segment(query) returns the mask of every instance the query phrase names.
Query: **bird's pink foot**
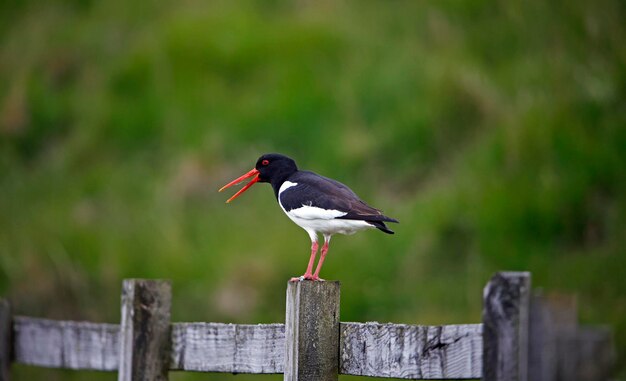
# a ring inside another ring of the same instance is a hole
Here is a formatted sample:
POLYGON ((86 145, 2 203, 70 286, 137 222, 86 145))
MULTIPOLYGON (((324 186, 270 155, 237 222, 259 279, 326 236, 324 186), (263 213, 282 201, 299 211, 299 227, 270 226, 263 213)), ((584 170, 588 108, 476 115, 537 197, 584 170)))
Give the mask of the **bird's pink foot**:
POLYGON ((319 281, 324 281, 324 279, 318 278, 320 277, 315 275, 309 274, 305 274, 299 277, 292 277, 290 280, 290 282, 298 282, 306 280, 319 281))

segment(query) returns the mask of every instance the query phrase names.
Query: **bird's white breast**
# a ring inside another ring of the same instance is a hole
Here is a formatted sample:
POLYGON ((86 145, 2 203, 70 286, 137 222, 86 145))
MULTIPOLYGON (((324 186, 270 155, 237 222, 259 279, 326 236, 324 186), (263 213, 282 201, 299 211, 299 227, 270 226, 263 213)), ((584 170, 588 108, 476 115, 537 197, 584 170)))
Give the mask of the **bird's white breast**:
POLYGON ((329 235, 337 233, 346 234, 352 234, 360 230, 375 227, 363 220, 336 219, 348 213, 339 210, 325 209, 313 206, 305 200, 301 207, 292 209, 287 211, 281 203, 281 194, 290 188, 299 185, 293 182, 285 181, 279 189, 278 196, 278 201, 281 208, 292 221, 307 231, 312 238, 318 233, 329 235))

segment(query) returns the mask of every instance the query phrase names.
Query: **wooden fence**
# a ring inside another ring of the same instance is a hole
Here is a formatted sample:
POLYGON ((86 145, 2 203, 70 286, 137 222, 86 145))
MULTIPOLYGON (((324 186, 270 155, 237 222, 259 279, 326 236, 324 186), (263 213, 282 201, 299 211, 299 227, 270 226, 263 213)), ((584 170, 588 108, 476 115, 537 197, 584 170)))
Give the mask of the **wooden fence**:
POLYGON ((248 325, 213 323, 170 323, 171 285, 167 280, 124 280, 122 293, 121 324, 61 321, 11 315, 10 306, 6 300, 0 300, 0 381, 9 381, 11 363, 53 368, 84 370, 118 371, 118 380, 167 380, 169 371, 284 374, 284 380, 313 381, 338 380, 338 374, 407 379, 469 379, 530 381, 603 381, 609 376, 614 356, 611 332, 606 328, 577 326, 575 298, 553 298, 531 292, 529 272, 501 272, 494 275, 484 289, 482 324, 428 326, 396 324, 339 322, 340 282, 288 282, 285 324, 248 325))

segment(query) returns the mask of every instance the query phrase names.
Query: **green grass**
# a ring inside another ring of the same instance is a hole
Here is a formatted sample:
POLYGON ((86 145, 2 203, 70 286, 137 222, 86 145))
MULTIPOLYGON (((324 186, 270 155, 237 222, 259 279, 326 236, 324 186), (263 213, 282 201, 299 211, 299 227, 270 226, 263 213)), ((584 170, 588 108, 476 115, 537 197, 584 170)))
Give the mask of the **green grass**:
MULTIPOLYGON (((342 320, 431 324, 480 322, 481 288, 496 270, 531 270, 535 287, 578 295, 582 322, 613 325, 620 359, 626 354, 626 171, 626 57, 625 8, 619 1, 548 3, 536 1, 522 3, 466 1, 376 3, 372 2, 155 2, 131 3, 115 0, 107 2, 75 1, 11 2, 0 5, 0 294, 9 297, 18 314, 55 318, 118 322, 121 280, 128 277, 167 278, 174 280, 173 321, 278 322, 284 319, 285 280, 304 271, 309 249, 308 235, 288 220, 276 206, 269 187, 258 185, 229 206, 223 203, 230 195, 215 192, 221 185, 250 169, 262 152, 282 152, 295 158, 300 166, 348 183, 363 199, 401 221, 394 237, 373 232, 334 238, 322 277, 342 280, 342 320)), ((18 367, 14 379, 93 379, 94 374, 18 367)), ((174 380, 271 380, 280 376, 236 376, 175 373, 174 380)))

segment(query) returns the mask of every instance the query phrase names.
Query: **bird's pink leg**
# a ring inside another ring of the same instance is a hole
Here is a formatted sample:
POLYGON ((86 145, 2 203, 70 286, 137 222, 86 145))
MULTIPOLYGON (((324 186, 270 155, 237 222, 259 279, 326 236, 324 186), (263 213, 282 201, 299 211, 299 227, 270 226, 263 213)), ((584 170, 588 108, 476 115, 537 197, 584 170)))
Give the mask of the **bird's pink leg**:
POLYGON ((292 281, 300 281, 306 279, 314 279, 314 276, 312 274, 312 270, 313 266, 316 256, 318 248, 318 244, 315 240, 314 242, 312 242, 311 250, 311 254, 305 274, 300 277, 294 277, 289 280, 292 281))
POLYGON ((324 280, 318 277, 321 270, 324 261, 329 247, 330 236, 325 236, 325 241, 323 246, 321 250, 321 254, 315 272, 312 277, 313 280, 324 280))

